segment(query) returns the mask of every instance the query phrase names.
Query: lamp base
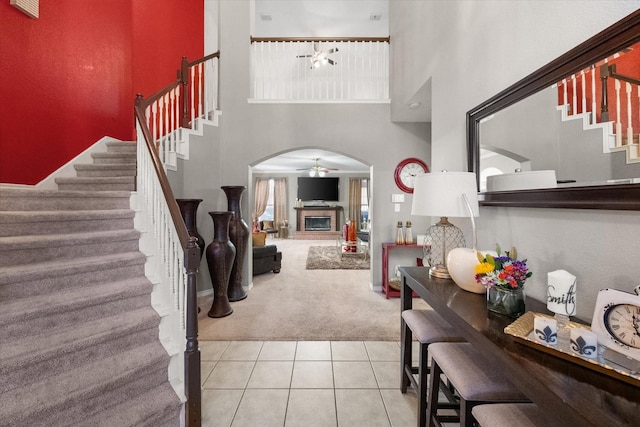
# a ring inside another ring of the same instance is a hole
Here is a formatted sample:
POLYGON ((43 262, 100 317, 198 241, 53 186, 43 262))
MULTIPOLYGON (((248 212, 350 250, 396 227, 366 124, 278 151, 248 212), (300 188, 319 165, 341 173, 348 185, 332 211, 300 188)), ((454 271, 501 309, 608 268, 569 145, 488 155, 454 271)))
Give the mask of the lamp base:
POLYGON ((433 277, 447 279, 451 279, 451 277, 445 265, 438 265, 434 266, 429 269, 429 275, 433 277))

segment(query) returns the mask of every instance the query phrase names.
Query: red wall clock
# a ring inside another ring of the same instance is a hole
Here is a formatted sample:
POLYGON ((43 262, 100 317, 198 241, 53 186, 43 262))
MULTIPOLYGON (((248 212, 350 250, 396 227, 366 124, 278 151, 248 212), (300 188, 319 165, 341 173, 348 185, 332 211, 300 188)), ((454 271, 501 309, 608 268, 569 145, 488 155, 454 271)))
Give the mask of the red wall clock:
POLYGON ((414 183, 415 177, 422 174, 429 173, 429 168, 422 160, 415 158, 408 158, 401 161, 397 166, 394 173, 394 180, 399 189, 407 193, 413 193, 414 189, 414 183))

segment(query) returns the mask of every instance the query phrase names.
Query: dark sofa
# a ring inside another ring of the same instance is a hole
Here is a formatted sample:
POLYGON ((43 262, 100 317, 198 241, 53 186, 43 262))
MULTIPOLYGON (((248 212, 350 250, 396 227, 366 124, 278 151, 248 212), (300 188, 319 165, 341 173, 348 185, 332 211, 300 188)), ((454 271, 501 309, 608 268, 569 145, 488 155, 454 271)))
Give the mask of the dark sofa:
POLYGON ((253 246, 253 276, 271 271, 275 273, 279 273, 281 268, 282 253, 278 251, 276 245, 268 245, 264 246, 253 246))

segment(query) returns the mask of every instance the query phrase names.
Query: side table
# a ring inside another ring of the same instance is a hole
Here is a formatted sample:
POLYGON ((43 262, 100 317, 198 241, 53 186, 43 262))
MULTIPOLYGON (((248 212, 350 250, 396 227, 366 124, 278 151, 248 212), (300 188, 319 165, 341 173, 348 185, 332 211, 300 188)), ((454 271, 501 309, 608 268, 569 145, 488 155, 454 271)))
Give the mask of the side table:
POLYGON ((398 249, 418 249, 422 250, 424 246, 416 244, 404 244, 400 245, 395 243, 382 243, 382 288, 388 300, 391 297, 400 297, 400 290, 395 290, 389 287, 389 254, 391 250, 398 249))

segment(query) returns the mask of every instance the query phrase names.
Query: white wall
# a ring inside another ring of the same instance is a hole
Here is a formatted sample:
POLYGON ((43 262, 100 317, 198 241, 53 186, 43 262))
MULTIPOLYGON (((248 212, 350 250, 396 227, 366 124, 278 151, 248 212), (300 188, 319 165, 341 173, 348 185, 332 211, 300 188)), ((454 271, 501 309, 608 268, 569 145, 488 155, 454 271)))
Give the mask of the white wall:
MULTIPOLYGON (((392 37, 397 24, 393 16, 411 16, 412 21, 421 23, 415 33, 403 38, 420 37, 416 53, 423 54, 418 61, 408 48, 404 50, 432 80, 432 169, 466 170, 465 115, 467 111, 638 8, 639 1, 486 1, 392 1, 390 5, 392 41, 402 39, 392 37)), ((515 245, 520 255, 527 258, 534 274, 527 286, 527 292, 540 300, 546 297, 546 272, 562 268, 578 275, 578 316, 589 319, 592 315, 596 294, 600 288, 611 287, 629 291, 640 282, 640 213, 635 212, 513 208, 482 208, 478 222, 479 248, 492 249, 497 241, 504 247, 515 245)))

